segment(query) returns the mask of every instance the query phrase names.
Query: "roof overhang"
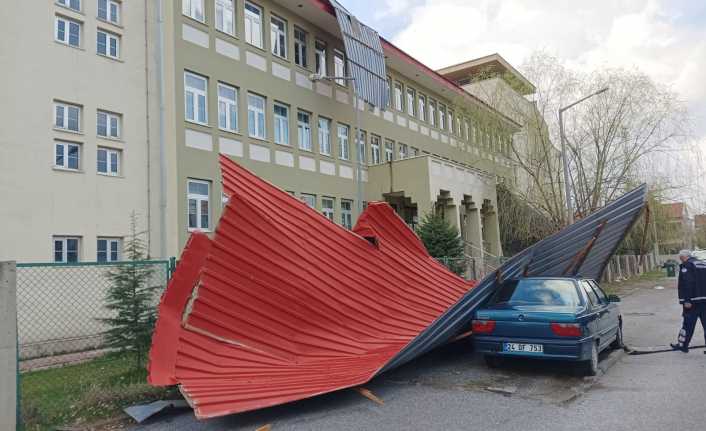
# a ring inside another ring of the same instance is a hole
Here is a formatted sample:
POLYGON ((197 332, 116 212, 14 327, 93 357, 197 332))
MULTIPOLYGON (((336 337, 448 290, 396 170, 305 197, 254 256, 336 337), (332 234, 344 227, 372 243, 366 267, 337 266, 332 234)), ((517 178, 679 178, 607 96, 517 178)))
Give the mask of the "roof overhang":
POLYGON ((495 72, 503 74, 508 73, 519 85, 515 86, 519 92, 524 95, 532 94, 536 91, 536 87, 525 77, 499 54, 496 53, 440 69, 437 72, 453 81, 486 72, 495 72))

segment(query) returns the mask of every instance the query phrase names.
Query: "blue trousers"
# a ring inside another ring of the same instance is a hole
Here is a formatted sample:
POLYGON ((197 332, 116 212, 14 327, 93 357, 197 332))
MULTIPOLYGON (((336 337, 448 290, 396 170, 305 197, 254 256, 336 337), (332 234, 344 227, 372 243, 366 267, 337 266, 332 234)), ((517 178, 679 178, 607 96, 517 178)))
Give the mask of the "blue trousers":
POLYGON ((679 345, 688 348, 694 333, 696 326, 697 320, 700 320, 706 337, 706 302, 701 302, 692 304, 692 308, 688 309, 684 309, 683 316, 683 324, 678 337, 679 345))

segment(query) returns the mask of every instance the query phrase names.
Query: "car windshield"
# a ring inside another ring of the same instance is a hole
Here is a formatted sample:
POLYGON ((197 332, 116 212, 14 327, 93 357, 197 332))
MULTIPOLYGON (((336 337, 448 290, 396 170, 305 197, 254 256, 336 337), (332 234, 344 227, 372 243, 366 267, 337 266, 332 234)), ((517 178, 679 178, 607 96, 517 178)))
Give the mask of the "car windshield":
POLYGON ((491 305, 505 304, 514 305, 537 305, 571 307, 578 307, 581 303, 575 284, 572 280, 550 279, 522 279, 520 280, 509 280, 503 283, 494 296, 491 301, 491 305))

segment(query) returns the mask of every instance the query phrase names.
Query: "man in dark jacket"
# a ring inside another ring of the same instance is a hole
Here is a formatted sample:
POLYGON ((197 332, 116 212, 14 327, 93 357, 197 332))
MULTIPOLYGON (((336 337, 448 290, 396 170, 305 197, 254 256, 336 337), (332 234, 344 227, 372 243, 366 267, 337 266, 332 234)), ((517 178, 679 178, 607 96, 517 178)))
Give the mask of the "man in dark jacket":
POLYGON ((678 254, 681 262, 679 269, 678 286, 678 291, 679 301, 683 308, 683 324, 678 336, 678 342, 670 345, 673 349, 688 353, 690 343, 696 326, 697 320, 700 320, 706 337, 706 262, 700 261, 691 256, 690 250, 683 250, 678 254))

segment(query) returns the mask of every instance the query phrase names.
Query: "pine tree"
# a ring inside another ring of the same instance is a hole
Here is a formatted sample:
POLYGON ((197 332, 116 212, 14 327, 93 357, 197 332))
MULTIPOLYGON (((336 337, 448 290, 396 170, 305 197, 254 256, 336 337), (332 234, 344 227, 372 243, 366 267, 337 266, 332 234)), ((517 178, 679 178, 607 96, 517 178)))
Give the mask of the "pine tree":
POLYGON ((448 267, 453 272, 460 275, 464 272, 465 268, 464 255, 464 248, 458 230, 447 221, 442 215, 432 212, 426 214, 419 225, 416 231, 431 256, 438 259, 448 267))
POLYGON ((144 233, 137 231, 137 217, 133 211, 131 215, 131 234, 125 242, 123 254, 125 262, 118 265, 106 274, 111 283, 106 299, 106 308, 111 312, 112 317, 100 319, 103 323, 107 324, 110 328, 104 333, 106 346, 122 352, 135 353, 138 368, 142 365, 143 357, 150 344, 152 332, 156 318, 156 308, 154 304, 154 296, 159 286, 150 284, 155 268, 143 263, 146 258, 146 252, 144 243, 140 236, 144 233))

